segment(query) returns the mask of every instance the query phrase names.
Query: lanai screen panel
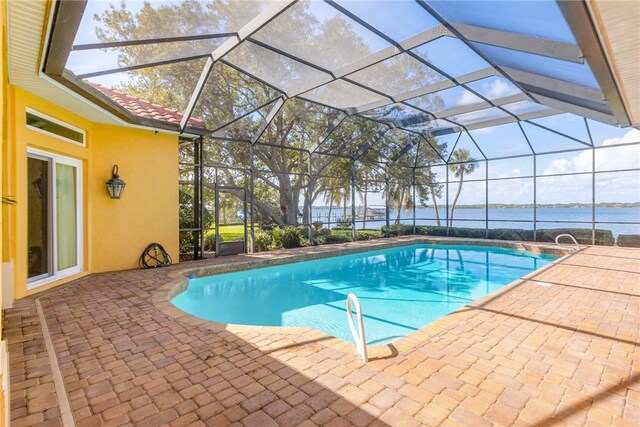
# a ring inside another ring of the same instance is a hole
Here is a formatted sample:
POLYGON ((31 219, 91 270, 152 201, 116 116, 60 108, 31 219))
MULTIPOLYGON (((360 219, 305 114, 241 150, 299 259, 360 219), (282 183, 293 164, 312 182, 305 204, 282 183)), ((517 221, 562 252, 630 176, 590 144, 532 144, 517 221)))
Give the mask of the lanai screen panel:
MULTIPOLYGON (((373 151, 386 161, 411 151, 412 146, 394 143, 400 139, 387 137, 380 126, 386 126, 399 136, 404 130, 430 139, 523 121, 527 123, 565 111, 598 120, 615 121, 590 63, 584 60, 566 18, 567 8, 553 1, 515 2, 381 1, 377 2, 327 1, 270 2, 264 1, 200 1, 184 2, 157 1, 146 3, 128 0, 115 5, 88 0, 65 67, 72 75, 100 80, 106 87, 124 89, 146 77, 163 81, 164 98, 187 117, 180 122, 183 129, 189 117, 205 122, 204 128, 216 138, 239 139, 262 143, 274 133, 270 108, 278 97, 297 98, 331 112, 331 118, 342 113, 348 117, 334 126, 335 119, 326 121, 324 137, 315 113, 298 119, 312 121, 311 125, 299 124, 301 134, 313 133, 320 143, 298 140, 286 143, 293 147, 358 158, 371 151, 369 146, 392 144, 373 151), (193 66, 197 58, 207 58, 208 64, 193 66), (138 75, 127 80, 126 73, 138 75)), ((495 147, 482 159, 508 156, 513 147, 495 147)), ((291 113, 287 106, 282 112, 274 111, 276 121, 291 113)))
MULTIPOLYGON (((233 126, 236 121, 242 121, 247 116, 252 116, 257 119, 256 114, 264 119, 277 98, 281 97, 281 92, 266 84, 223 63, 216 63, 208 77, 196 104, 192 116, 204 120, 206 127, 214 133, 223 128, 233 126)), ((249 139, 254 135, 250 134, 249 139)))
POLYGON ((273 118, 257 141, 257 144, 281 146, 294 149, 309 150, 322 138, 323 133, 334 119, 339 116, 339 111, 322 105, 300 99, 294 98, 286 101, 273 118))
POLYGON ((100 0, 88 0, 74 42, 75 46, 81 45, 100 44, 114 41, 125 42, 137 42, 157 39, 181 37, 203 37, 236 33, 268 7, 271 2, 263 0, 245 0, 237 2, 200 0, 177 3, 169 0, 156 0, 149 2, 130 0, 119 2, 108 2, 100 0), (117 27, 109 25, 109 20, 114 18, 131 25, 115 30, 117 27))

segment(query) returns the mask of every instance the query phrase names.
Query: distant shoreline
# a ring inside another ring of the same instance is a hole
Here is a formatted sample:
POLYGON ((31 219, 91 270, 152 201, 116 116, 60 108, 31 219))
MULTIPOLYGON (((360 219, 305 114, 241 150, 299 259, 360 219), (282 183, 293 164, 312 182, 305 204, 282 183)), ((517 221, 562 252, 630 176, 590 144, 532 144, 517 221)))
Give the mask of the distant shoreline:
MULTIPOLYGON (((621 202, 605 202, 594 205, 597 208, 621 208, 625 209, 632 208, 640 208, 640 202, 625 203, 621 202)), ((537 204, 537 208, 590 208, 593 206, 588 203, 571 203, 559 204, 537 204)), ((494 203, 487 206, 490 209, 507 209, 511 208, 515 209, 530 208, 534 208, 534 204, 500 204, 494 203)), ((476 204, 474 205, 456 205, 456 209, 485 209, 485 204, 476 204)), ((384 206, 376 205, 370 205, 369 208, 374 209, 384 208, 384 206)), ((329 206, 314 206, 313 209, 329 209, 329 206)), ((342 209, 342 207, 333 206, 332 210, 337 210, 342 209)), ((424 207, 425 208, 432 208, 432 204, 424 207)), ((438 204, 442 207, 445 204, 438 204)), ((362 208, 362 206, 358 206, 357 208, 362 208)))
MULTIPOLYGON (((570 203, 562 204, 537 204, 537 208, 591 208, 593 205, 586 203, 570 203)), ((594 206, 597 208, 640 208, 640 202, 626 203, 610 202, 612 203, 599 203, 594 206)), ((489 204, 487 207, 491 209, 514 208, 534 208, 534 204, 489 204)), ((485 208, 485 204, 479 204, 477 205, 457 205, 456 208, 467 209, 472 209, 485 208)))

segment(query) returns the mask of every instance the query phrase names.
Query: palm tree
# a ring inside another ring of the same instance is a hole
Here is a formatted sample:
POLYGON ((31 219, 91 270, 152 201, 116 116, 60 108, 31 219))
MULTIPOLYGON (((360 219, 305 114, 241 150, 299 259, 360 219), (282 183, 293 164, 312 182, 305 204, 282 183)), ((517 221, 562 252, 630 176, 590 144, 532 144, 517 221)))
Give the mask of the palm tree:
POLYGON ((459 178, 459 184, 457 192, 451 207, 449 222, 450 228, 453 224, 453 220, 455 207, 461 192, 464 176, 464 175, 473 173, 479 165, 476 159, 472 157, 469 149, 463 148, 455 150, 452 154, 449 166, 450 171, 455 174, 455 177, 459 178))
POLYGON ((328 204, 329 208, 327 218, 328 224, 331 220, 332 211, 334 204, 340 205, 341 201, 341 195, 333 188, 324 193, 324 202, 328 204))
POLYGON ((437 226, 441 226, 441 221, 438 207, 437 202, 436 189, 435 189, 437 184, 435 183, 434 183, 428 187, 431 193, 432 202, 435 213, 437 224, 437 226))

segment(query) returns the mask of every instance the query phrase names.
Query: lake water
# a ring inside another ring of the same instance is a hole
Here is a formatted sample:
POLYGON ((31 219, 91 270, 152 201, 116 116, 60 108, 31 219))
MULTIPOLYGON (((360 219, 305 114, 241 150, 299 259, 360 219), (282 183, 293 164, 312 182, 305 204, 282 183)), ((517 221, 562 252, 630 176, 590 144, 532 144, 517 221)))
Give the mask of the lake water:
MULTIPOLYGON (((537 208, 537 229, 552 228, 591 228, 592 212, 591 208, 537 208)), ((640 208, 595 208, 596 228, 612 230, 615 237, 620 234, 640 234, 640 208)), ((504 208, 500 209, 489 209, 488 213, 489 221, 489 228, 508 228, 533 229, 533 208, 504 208)), ((453 226, 458 227, 485 228, 485 209, 477 209, 455 208, 453 226)), ((436 225, 434 208, 416 208, 416 225, 436 225)), ((327 222, 328 209, 313 207, 313 221, 327 222)), ((401 223, 412 224, 412 211, 401 211, 401 223)), ((337 219, 343 215, 342 209, 333 208, 331 215, 331 222, 335 223, 337 219)), ((385 221, 367 221, 366 228, 379 228, 385 225, 385 221)), ((445 207, 439 208, 442 225, 445 225, 445 207)), ((392 224, 397 216, 397 210, 390 210, 390 220, 392 224)), ((359 221, 356 228, 363 229, 363 224, 359 221)), ((350 207, 346 213, 350 214, 350 207)))

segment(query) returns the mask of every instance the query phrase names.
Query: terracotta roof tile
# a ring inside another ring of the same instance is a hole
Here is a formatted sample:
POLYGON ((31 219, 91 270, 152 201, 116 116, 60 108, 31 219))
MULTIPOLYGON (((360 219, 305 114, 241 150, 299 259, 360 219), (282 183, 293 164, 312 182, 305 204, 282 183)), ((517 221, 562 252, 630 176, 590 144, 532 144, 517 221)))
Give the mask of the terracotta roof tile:
MULTIPOLYGON (((85 80, 84 82, 90 86, 98 90, 129 112, 137 116, 173 123, 179 123, 184 115, 180 112, 146 100, 131 96, 123 92, 103 86, 99 84, 91 82, 85 80)), ((191 117, 188 122, 189 126, 197 128, 206 128, 204 121, 197 118, 191 117)))

